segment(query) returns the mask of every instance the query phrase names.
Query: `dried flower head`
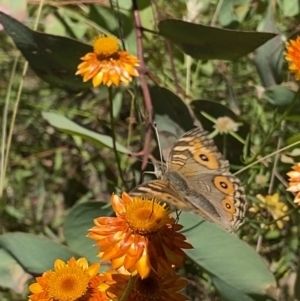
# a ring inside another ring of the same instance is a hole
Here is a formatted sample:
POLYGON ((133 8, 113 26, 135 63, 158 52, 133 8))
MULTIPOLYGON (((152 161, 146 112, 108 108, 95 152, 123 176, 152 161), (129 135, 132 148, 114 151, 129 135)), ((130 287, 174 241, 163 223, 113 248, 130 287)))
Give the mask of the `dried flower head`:
POLYGON ((217 119, 215 124, 214 127, 218 132, 222 134, 226 134, 230 132, 236 132, 238 129, 238 123, 237 123, 230 118, 226 116, 222 117, 220 117, 217 119))

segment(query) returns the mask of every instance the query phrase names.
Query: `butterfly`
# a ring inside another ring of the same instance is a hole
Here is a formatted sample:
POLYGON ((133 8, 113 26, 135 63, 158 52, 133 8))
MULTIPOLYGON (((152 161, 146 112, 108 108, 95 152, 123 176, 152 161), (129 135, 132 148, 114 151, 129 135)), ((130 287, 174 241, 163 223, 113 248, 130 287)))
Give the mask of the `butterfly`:
POLYGON ((178 209, 193 212, 231 232, 235 231, 242 224, 247 206, 245 192, 240 180, 229 171, 229 163, 219 151, 212 139, 208 138, 208 132, 199 128, 195 128, 182 135, 174 144, 171 149, 167 159, 166 164, 160 171, 159 179, 146 182, 139 185, 129 192, 130 196, 147 197, 154 197, 171 205, 178 209))

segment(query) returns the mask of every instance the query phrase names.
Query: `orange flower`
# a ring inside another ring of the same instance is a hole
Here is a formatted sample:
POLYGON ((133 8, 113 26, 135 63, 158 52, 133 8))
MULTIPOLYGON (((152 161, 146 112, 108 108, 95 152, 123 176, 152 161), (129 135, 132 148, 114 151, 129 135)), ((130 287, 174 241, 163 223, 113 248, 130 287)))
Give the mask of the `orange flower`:
POLYGON ((285 190, 296 193, 294 201, 295 203, 300 204, 300 163, 296 163, 298 164, 292 167, 293 171, 288 172, 287 174, 289 177, 289 187, 285 190))
POLYGON ((286 46, 287 52, 285 58, 289 63, 289 70, 294 73, 295 73, 295 76, 296 80, 300 80, 300 37, 298 36, 296 40, 290 40, 290 43, 286 46))
POLYGON ((132 81, 132 76, 139 76, 137 69, 139 63, 137 57, 131 55, 126 51, 118 51, 119 49, 118 41, 115 37, 109 36, 100 36, 94 40, 94 52, 88 53, 80 59, 84 61, 78 65, 76 75, 80 75, 83 76, 83 81, 85 82, 91 79, 94 87, 98 86, 102 84, 109 86, 114 85, 119 86, 121 82, 127 85, 128 83, 132 81))
MULTIPOLYGON (((132 291, 131 292, 126 300, 129 301, 142 301, 149 300, 172 301, 184 301, 189 299, 178 291, 182 290, 188 283, 188 281, 173 273, 159 276, 153 272, 148 276, 145 280, 138 276, 133 285, 132 291)), ((121 274, 111 273, 110 286, 107 291, 107 295, 111 297, 113 300, 121 298, 130 280, 130 276, 121 274)))
POLYGON ((76 301, 80 300, 91 301, 101 301, 110 300, 105 292, 108 287, 106 283, 107 279, 105 276, 98 274, 100 264, 93 264, 89 267, 87 261, 84 257, 79 259, 76 261, 73 257, 66 263, 59 259, 54 262, 54 271, 50 270, 45 272, 42 276, 35 278, 37 282, 30 285, 29 290, 33 293, 29 296, 29 300, 34 301, 76 301))
POLYGON ((185 236, 177 232, 183 227, 175 223, 174 219, 170 217, 165 205, 162 205, 154 199, 148 199, 136 197, 132 198, 126 193, 122 193, 122 198, 112 194, 111 200, 112 206, 116 213, 117 217, 100 217, 94 220, 95 225, 87 236, 97 241, 96 246, 100 247, 98 255, 103 260, 111 260, 113 269, 123 269, 133 275, 138 274, 143 278, 147 277, 152 269, 158 272, 162 270, 171 270, 172 265, 181 267, 186 256, 180 248, 192 248, 192 246, 185 241, 185 236))

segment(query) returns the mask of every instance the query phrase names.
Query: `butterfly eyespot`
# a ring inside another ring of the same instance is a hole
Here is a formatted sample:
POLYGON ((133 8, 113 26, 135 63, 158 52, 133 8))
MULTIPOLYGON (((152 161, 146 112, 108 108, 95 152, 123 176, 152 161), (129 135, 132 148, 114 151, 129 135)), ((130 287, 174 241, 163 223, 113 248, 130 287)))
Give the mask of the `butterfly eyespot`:
POLYGON ((228 185, 224 182, 220 182, 221 187, 225 189, 229 188, 228 187, 228 185))
POLYGON ((234 195, 235 191, 235 188, 229 177, 225 176, 216 176, 215 178, 214 176, 213 182, 216 188, 220 191, 228 195, 234 195))
POLYGON ((231 205, 228 203, 226 203, 225 206, 229 211, 231 209, 231 205))
POLYGON ((194 149, 191 150, 191 152, 195 160, 195 161, 211 170, 215 170, 219 168, 220 164, 219 165, 218 155, 213 152, 208 148, 204 147, 200 142, 198 142, 194 149))
POLYGON ((202 161, 204 161, 208 162, 209 160, 207 156, 203 154, 200 154, 199 156, 202 161))
POLYGON ((223 206, 226 211, 227 217, 228 217, 230 221, 231 220, 233 219, 233 215, 235 212, 236 211, 235 206, 233 200, 229 197, 227 197, 222 200, 222 204, 223 206))

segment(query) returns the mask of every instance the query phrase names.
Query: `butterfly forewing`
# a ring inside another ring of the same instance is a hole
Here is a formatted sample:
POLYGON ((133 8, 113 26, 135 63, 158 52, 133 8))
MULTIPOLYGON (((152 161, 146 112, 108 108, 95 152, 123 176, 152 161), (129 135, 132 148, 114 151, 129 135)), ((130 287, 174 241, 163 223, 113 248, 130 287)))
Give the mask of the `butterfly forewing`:
POLYGON ((192 210, 193 208, 192 204, 190 204, 181 200, 177 192, 172 189, 167 181, 159 180, 152 180, 154 181, 149 181, 141 184, 136 187, 129 192, 130 196, 135 196, 151 198, 155 197, 156 198, 161 201, 167 202, 170 205, 174 206, 179 209, 188 210, 192 210))
POLYGON ((245 210, 246 212, 246 202, 244 190, 238 178, 231 174, 229 170, 229 162, 224 158, 215 145, 212 139, 208 138, 208 133, 200 128, 196 128, 189 131, 177 140, 171 150, 166 164, 161 173, 156 173, 161 176, 161 180, 155 180, 141 184, 132 190, 130 194, 134 196, 156 197, 158 199, 176 207, 179 209, 191 211, 211 221, 220 225, 228 231, 236 230, 243 221, 245 210))

